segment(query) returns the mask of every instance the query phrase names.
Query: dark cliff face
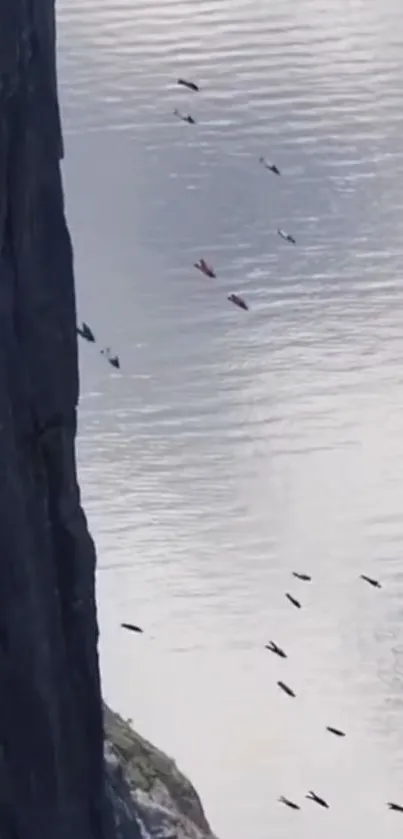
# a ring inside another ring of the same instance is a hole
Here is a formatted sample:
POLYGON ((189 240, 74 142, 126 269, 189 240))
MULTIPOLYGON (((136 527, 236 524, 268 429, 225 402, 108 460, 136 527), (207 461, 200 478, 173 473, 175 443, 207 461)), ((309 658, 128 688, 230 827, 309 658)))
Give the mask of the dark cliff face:
POLYGON ((80 504, 75 461, 76 412, 78 396, 77 344, 72 251, 64 213, 60 166, 62 143, 56 85, 54 0, 0 0, 0 839, 190 839, 213 839, 195 791, 167 758, 129 730, 119 718, 108 712, 105 754, 97 649, 98 636, 94 588, 95 551, 80 504))
POLYGON ((95 552, 80 505, 75 462, 76 411, 78 392, 76 321, 71 244, 65 221, 59 161, 62 147, 56 85, 53 0, 2 0, 0 7, 0 751, 0 839, 110 839, 114 834, 104 792, 103 729, 97 653, 97 630, 94 585, 95 552))

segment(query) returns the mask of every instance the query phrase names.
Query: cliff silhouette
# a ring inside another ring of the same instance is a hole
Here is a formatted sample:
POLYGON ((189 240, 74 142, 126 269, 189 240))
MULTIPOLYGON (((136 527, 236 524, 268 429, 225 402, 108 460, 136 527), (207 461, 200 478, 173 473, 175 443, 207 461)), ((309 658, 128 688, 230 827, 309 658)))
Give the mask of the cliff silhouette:
POLYGON ((81 506, 75 459, 76 418, 79 390, 72 246, 66 224, 60 166, 63 149, 56 80, 54 0, 2 0, 0 7, 0 551, 0 839, 138 839, 147 836, 211 836, 196 793, 171 762, 106 709, 108 738, 105 742, 97 648, 98 634, 95 595, 95 550, 81 506))

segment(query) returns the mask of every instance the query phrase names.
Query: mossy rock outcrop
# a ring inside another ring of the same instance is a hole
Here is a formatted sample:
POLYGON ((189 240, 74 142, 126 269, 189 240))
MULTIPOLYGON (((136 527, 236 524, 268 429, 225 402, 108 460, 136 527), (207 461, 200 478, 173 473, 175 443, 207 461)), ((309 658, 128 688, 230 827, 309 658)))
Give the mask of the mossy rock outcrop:
POLYGON ((155 839, 215 839, 205 816, 199 796, 190 782, 179 770, 174 761, 134 731, 128 723, 104 705, 105 743, 105 751, 108 779, 108 795, 112 802, 115 815, 118 839, 131 839, 134 821, 139 824, 144 837, 155 837, 155 839))

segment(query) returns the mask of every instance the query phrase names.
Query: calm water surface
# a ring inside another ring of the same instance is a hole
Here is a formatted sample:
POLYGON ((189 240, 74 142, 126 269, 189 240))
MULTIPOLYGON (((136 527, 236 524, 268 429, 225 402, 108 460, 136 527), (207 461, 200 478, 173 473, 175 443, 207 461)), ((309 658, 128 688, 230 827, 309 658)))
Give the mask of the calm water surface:
POLYGON ((98 338, 121 353, 122 371, 116 374, 90 345, 80 345, 81 389, 79 461, 83 498, 99 554, 98 588, 103 679, 106 698, 146 735, 172 754, 197 785, 219 839, 401 837, 402 816, 386 811, 386 800, 403 800, 403 64, 402 0, 150 0, 59 0, 59 69, 67 155, 64 167, 68 214, 75 245, 79 315, 90 322, 98 338), (203 255, 216 266, 217 281, 206 280, 191 267, 203 255), (331 809, 324 812, 302 798, 311 787, 330 801, 331 809), (147 631, 143 637, 128 636, 119 629, 121 619, 138 621, 147 631), (263 650, 270 637, 286 648, 290 657, 283 662, 263 650), (180 74, 200 82, 202 91, 194 96, 174 84, 180 74), (246 296, 251 312, 243 313, 225 300, 231 290, 246 296), (277 163, 284 175, 276 179, 256 162, 262 153, 277 163), (276 801, 281 793, 305 804, 300 814, 288 811, 276 801), (175 106, 196 116, 196 126, 184 125, 171 115, 175 106), (357 579, 362 571, 382 579, 382 591, 373 590, 357 579), (281 677, 295 689, 298 698, 289 700, 275 685, 281 677), (349 737, 338 741, 324 730, 329 723, 345 729, 349 737), (311 585, 292 581, 293 568, 311 572, 311 585), (296 235, 296 248, 276 235, 279 226, 296 235), (295 610, 284 598, 286 590, 301 598, 303 609, 295 610))

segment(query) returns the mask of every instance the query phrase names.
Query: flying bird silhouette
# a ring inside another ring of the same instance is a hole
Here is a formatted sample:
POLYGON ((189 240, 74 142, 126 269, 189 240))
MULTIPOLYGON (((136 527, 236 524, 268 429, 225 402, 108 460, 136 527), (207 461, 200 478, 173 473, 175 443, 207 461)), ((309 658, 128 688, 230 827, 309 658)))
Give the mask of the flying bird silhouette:
POLYGON ((194 118, 189 114, 181 114, 178 109, 175 109, 173 113, 176 117, 185 122, 189 124, 196 124, 196 122, 194 118))
POLYGON ((393 802, 388 802, 388 808, 393 811, 399 812, 403 812, 403 806, 393 802))
POLYGON ((110 365, 117 369, 120 369, 120 363, 119 359, 117 355, 111 355, 111 350, 108 346, 107 348, 103 349, 100 351, 102 355, 104 355, 110 365))
POLYGON ((339 737, 346 737, 345 732, 344 732, 341 730, 331 726, 327 726, 327 731, 328 731, 339 737))
POLYGON ((276 165, 271 163, 268 161, 262 156, 260 157, 259 158, 259 162, 268 170, 279 176, 282 174, 276 165))
POLYGON ((238 295, 234 293, 231 293, 228 297, 227 299, 235 305, 240 308, 246 311, 250 308, 249 307, 244 299, 238 295))
POLYGON ((376 579, 369 577, 365 574, 361 574, 360 576, 363 580, 367 582, 372 586, 377 588, 381 588, 381 584, 376 579))
POLYGON ((283 649, 278 646, 275 642, 271 641, 270 641, 268 645, 265 646, 265 650, 266 649, 276 654, 280 657, 283 658, 287 658, 287 656, 283 649))
POLYGON ((311 790, 306 796, 306 798, 313 801, 319 805, 323 807, 328 809, 329 805, 326 801, 311 790))
POLYGON ((180 78, 176 81, 178 85, 183 86, 195 92, 199 91, 199 86, 193 82, 185 80, 185 79, 180 78))
POLYGON ((143 629, 138 626, 134 624, 123 622, 122 624, 121 622, 121 627, 130 631, 138 633, 143 633, 143 629))
POLYGON ((296 578, 303 581, 311 581, 312 578, 308 574, 296 572, 292 572, 292 575, 296 578))
POLYGON ((295 239, 292 235, 281 229, 277 229, 277 231, 278 235, 286 241, 295 245, 296 244, 296 240, 295 239))
POLYGON ((295 692, 285 683, 281 681, 278 681, 277 684, 288 696, 295 698, 296 696, 295 692))
POLYGON ((284 796, 280 796, 279 801, 280 802, 284 804, 288 807, 294 810, 300 810, 300 806, 286 797, 284 796))
POLYGON ((211 278, 216 278, 216 274, 213 269, 206 261, 203 257, 198 262, 194 263, 194 267, 201 271, 205 275, 211 278))
POLYGON ((298 600, 288 593, 285 594, 285 595, 288 600, 297 608, 299 609, 301 608, 301 604, 298 600))
POLYGON ((95 338, 94 334, 89 326, 89 325, 84 322, 83 322, 81 328, 77 326, 77 332, 81 337, 90 342, 95 342, 95 338))

